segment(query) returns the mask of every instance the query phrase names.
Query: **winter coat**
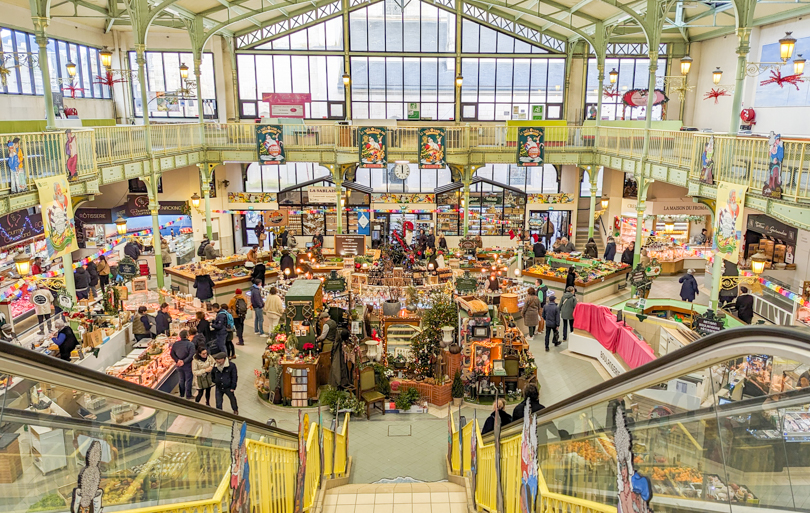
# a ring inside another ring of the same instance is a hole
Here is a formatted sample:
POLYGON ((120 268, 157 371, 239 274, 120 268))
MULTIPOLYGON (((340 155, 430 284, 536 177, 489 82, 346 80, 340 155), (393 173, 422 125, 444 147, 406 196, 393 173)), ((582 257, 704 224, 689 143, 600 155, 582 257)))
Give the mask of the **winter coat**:
POLYGON ((192 390, 196 392, 199 390, 198 381, 198 377, 207 373, 206 371, 209 367, 213 368, 215 365, 215 361, 211 355, 208 355, 207 359, 205 360, 200 359, 198 355, 195 355, 191 363, 192 373, 194 377, 192 381, 192 390))
POLYGON ((214 297, 214 288, 215 284, 209 275, 199 275, 195 277, 195 282, 193 287, 197 289, 196 293, 196 297, 202 301, 206 301, 214 297))
POLYGON ((213 244, 209 244, 205 247, 204 252, 205 261, 206 260, 214 260, 220 256, 219 251, 218 251, 214 248, 213 244))
POLYGON ((226 359, 222 370, 219 369, 215 363, 212 373, 212 380, 217 390, 223 391, 236 390, 238 378, 237 369, 234 363, 226 359))
POLYGON ((74 278, 75 290, 80 291, 88 289, 90 285, 90 274, 82 267, 78 267, 74 273, 74 278))
POLYGON ((536 326, 539 324, 540 304, 539 298, 535 295, 531 295, 527 297, 521 313, 522 313, 526 326, 536 326))
POLYGON ((427 247, 433 249, 435 249, 435 237, 432 233, 427 236, 427 247))
MULTIPOLYGON (((496 412, 493 412, 486 420, 482 429, 481 435, 494 431, 495 421, 495 416, 496 412)), ((501 428, 506 425, 510 423, 512 420, 511 416, 503 410, 499 410, 497 413, 499 414, 501 420, 500 421, 501 428)))
POLYGON ((71 327, 70 326, 66 326, 59 331, 59 335, 64 335, 64 339, 59 348, 60 359, 66 361, 70 361, 71 353, 79 344, 79 343, 71 327))
POLYGON ((197 325, 198 334, 202 334, 205 338, 206 342, 207 341, 211 340, 213 336, 213 333, 210 326, 210 322, 206 319, 202 319, 197 325))
POLYGON ((193 336, 192 342, 195 346, 195 350, 201 347, 208 349, 208 343, 206 336, 198 331, 199 332, 193 336))
POLYGON ((538 241, 533 246, 533 252, 535 257, 538 258, 542 258, 546 256, 547 251, 545 245, 538 241))
POLYGON ((603 255, 603 259, 607 261, 614 261, 616 253, 616 246, 615 242, 608 242, 603 255))
POLYGON ((265 307, 265 302, 262 296, 261 289, 254 285, 251 289, 251 307, 255 310, 261 310, 265 307))
MULTIPOLYGON (((238 299, 242 299, 246 305, 248 304, 246 296, 243 294, 237 294, 229 301, 228 305, 230 310, 234 312, 238 312, 236 307, 238 299)), ((233 315, 236 317, 245 317, 239 315, 236 313, 233 315)))
POLYGON ((109 265, 106 261, 101 261, 100 259, 96 267, 98 275, 102 276, 104 275, 108 275, 112 272, 109 265))
POLYGON ((170 356, 175 363, 176 363, 182 360, 184 362, 184 366, 190 365, 196 352, 196 349, 192 342, 188 340, 177 340, 172 345, 170 352, 170 356))
POLYGON ((35 315, 49 315, 51 311, 51 307, 54 299, 53 294, 47 289, 39 289, 31 294, 30 301, 35 307, 35 315))
POLYGON ((566 288, 575 286, 576 278, 577 276, 575 272, 569 272, 566 276, 566 288))
POLYGON ((557 250, 558 252, 565 253, 571 253, 576 251, 575 245, 571 242, 570 241, 566 244, 561 244, 557 250))
POLYGON ((279 317, 283 314, 284 310, 284 306, 281 297, 277 294, 270 294, 267 299, 265 312, 272 315, 278 315, 279 317))
POLYGON ((91 261, 86 264, 86 269, 89 274, 90 278, 90 286, 94 287, 98 285, 99 281, 99 273, 96 264, 91 261))
MULTIPOLYGON (((513 411, 512 416, 512 421, 523 420, 525 413, 525 407, 527 398, 524 398, 521 402, 516 405, 513 411)), ((535 413, 545 408, 546 407, 538 402, 540 401, 532 401, 531 406, 531 413, 535 413)))
POLYGON ((126 256, 128 256, 134 260, 136 260, 141 256, 141 251, 138 245, 130 240, 125 246, 123 251, 126 256))
POLYGON ((598 258, 598 250, 597 246, 595 242, 587 242, 585 246, 584 252, 584 256, 589 258, 594 259, 598 258))
POLYGON ((438 243, 439 247, 439 249, 442 249, 447 250, 448 248, 446 240, 444 237, 445 236, 440 236, 438 243))
POLYGON ((623 263, 632 266, 633 264, 634 255, 634 251, 632 250, 628 247, 623 252, 621 256, 621 263, 623 263))
POLYGON ((750 325, 754 315, 754 299, 753 295, 747 294, 743 294, 738 297, 736 301, 737 317, 750 325))
POLYGON ((555 328, 559 327, 560 323, 560 311, 558 305, 555 303, 550 302, 545 305, 543 309, 542 316, 546 324, 546 328, 555 328))
MULTIPOLYGON (((264 284, 265 280, 266 266, 261 263, 256 264, 251 274, 251 281, 257 279, 261 280, 262 284, 264 284)), ((294 277, 294 274, 291 274, 290 277, 294 277)), ((283 274, 283 268, 282 271, 283 274)))
POLYGON ((699 294, 699 289, 697 281, 693 275, 688 274, 681 277, 678 282, 682 284, 680 296, 683 301, 694 301, 695 297, 699 294))
POLYGON ((170 315, 161 311, 160 311, 155 315, 156 333, 158 335, 163 334, 170 335, 170 326, 172 319, 170 315))
POLYGON ((150 333, 149 329, 142 319, 148 316, 144 315, 140 315, 136 314, 133 319, 132 326, 134 336, 135 335, 145 335, 150 333))
POLYGON ((569 292, 565 292, 562 297, 560 307, 560 315, 563 320, 574 320, 574 310, 577 303, 577 299, 575 293, 569 292))
POLYGON ((224 310, 220 310, 211 324, 212 329, 213 328, 218 347, 224 347, 227 336, 227 329, 229 324, 228 319, 228 313, 224 310))

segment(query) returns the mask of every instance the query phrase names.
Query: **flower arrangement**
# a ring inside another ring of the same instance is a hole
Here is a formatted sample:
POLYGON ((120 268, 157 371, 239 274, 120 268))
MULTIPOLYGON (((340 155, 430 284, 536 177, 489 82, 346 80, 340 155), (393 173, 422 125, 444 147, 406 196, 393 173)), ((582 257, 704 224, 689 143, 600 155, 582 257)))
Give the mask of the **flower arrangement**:
POLYGON ((275 353, 279 353, 284 352, 286 346, 282 343, 277 343, 269 346, 268 347, 271 352, 275 353))
POLYGON ((258 392, 264 396, 269 395, 270 391, 270 386, 267 378, 261 370, 256 369, 254 372, 255 376, 254 385, 258 392))
POLYGON ((310 342, 308 342, 304 344, 302 349, 311 353, 315 348, 314 344, 310 342))

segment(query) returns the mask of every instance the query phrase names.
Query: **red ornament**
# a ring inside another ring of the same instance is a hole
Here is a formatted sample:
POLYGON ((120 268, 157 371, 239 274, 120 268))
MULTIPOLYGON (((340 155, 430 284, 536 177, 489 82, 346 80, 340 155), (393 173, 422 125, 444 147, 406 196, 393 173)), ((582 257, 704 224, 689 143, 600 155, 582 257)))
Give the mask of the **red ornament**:
POLYGON ((510 229, 508 233, 509 233, 510 239, 514 239, 515 235, 514 230, 510 229))
POLYGON ((743 122, 749 124, 755 124, 756 122, 755 120, 756 116, 755 112, 753 108, 747 108, 741 110, 740 117, 743 122))
POLYGON ((771 70, 771 78, 760 82, 760 85, 764 86, 773 83, 778 84, 782 89, 785 83, 795 86, 797 91, 799 90, 798 83, 805 82, 805 78, 800 75, 789 75, 782 77, 780 70, 771 70))
POLYGON ((617 98, 622 95, 621 94, 614 85, 604 89, 603 92, 603 96, 604 98, 613 99, 617 98))
POLYGON ((104 75, 97 75, 93 83, 108 86, 106 87, 112 88, 114 84, 119 83, 123 83, 127 81, 127 79, 123 77, 116 79, 114 75, 111 71, 107 71, 104 75))
POLYGON ((78 92, 83 92, 85 89, 73 84, 71 84, 68 86, 63 87, 64 92, 65 91, 69 91, 72 99, 75 99, 75 94, 78 92))
POLYGON ((729 92, 725 89, 716 89, 712 88, 710 91, 704 94, 704 100, 714 98, 714 103, 717 104, 718 102, 718 98, 722 96, 730 96, 729 92))

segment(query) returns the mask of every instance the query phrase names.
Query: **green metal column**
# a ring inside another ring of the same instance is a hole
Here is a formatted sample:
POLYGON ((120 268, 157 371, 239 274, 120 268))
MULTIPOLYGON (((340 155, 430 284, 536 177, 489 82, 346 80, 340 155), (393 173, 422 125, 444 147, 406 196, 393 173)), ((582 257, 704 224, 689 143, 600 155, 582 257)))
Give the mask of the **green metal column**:
POLYGON ((205 208, 205 214, 206 232, 208 240, 213 240, 212 233, 211 211, 210 198, 210 178, 212 169, 216 167, 216 164, 212 164, 205 162, 198 164, 200 170, 202 181, 202 190, 205 208))
POLYGON ((342 184, 343 180, 342 176, 335 179, 336 193, 336 234, 342 235, 342 216, 344 215, 344 211, 342 203, 342 184))
POLYGON ((38 46, 38 64, 41 71, 46 114, 46 129, 55 129, 55 116, 52 92, 52 88, 47 50, 48 38, 46 34, 46 29, 49 23, 49 19, 44 17, 32 17, 35 30, 36 41, 38 46))
MULTIPOLYGON (((196 83, 196 94, 198 106, 198 120, 202 127, 205 121, 204 113, 204 109, 201 86, 201 65, 202 61, 201 56, 195 54, 194 59, 194 72, 196 83)), ((201 141, 201 144, 204 143, 204 137, 201 141)))
POLYGON ((146 78, 146 60, 145 56, 146 44, 135 44, 136 54, 136 61, 138 65, 138 78, 141 95, 143 119, 143 123, 146 128, 145 142, 147 151, 151 158, 152 151, 149 116, 148 84, 146 78))
POLYGON ((595 122, 597 128, 596 139, 596 147, 598 147, 599 135, 599 131, 598 129, 601 125, 601 113, 604 89, 605 67, 604 59, 603 58, 601 64, 597 64, 598 76, 598 86, 597 113, 596 117, 595 122))
POLYGON ((594 173, 591 170, 590 175, 591 180, 590 187, 590 198, 589 211, 590 215, 589 219, 588 236, 589 238, 594 237, 595 220, 596 206, 596 198, 597 186, 593 178, 594 173))
POLYGON ((164 280, 163 263, 160 228, 159 217, 159 204, 157 196, 158 192, 158 176, 154 173, 150 177, 142 177, 146 183, 149 201, 149 210, 151 215, 152 223, 153 246, 155 254, 155 261, 157 284, 159 289, 164 288, 164 280))
POLYGON ((746 75, 747 61, 747 55, 750 51, 750 42, 751 28, 737 28, 737 33, 739 44, 736 51, 738 55, 736 74, 736 82, 732 104, 732 108, 729 132, 731 134, 737 134, 740 123, 740 114, 742 107, 742 100, 746 75))
POLYGON ((655 98, 656 75, 658 54, 657 55, 658 46, 656 38, 656 44, 650 46, 649 57, 649 71, 648 94, 642 155, 636 171, 635 176, 638 186, 637 218, 636 241, 634 253, 633 266, 637 265, 640 260, 640 255, 643 225, 643 219, 645 208, 646 192, 649 182, 645 177, 646 162, 649 154, 650 134, 652 123, 652 114, 655 98))
POLYGON ((72 254, 69 254, 63 257, 62 261, 64 272, 64 278, 66 293, 69 296, 76 299, 76 293, 73 270, 72 254))

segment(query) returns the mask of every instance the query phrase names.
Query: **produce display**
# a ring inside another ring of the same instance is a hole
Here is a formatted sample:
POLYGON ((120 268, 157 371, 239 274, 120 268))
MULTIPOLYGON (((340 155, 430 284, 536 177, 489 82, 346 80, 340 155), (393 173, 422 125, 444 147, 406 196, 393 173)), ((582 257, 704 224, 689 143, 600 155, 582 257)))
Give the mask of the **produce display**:
POLYGON ((597 444, 590 440, 586 441, 569 441, 559 444, 550 446, 549 451, 552 456, 561 456, 570 453, 574 453, 581 457, 591 464, 599 464, 608 462, 612 459, 604 450, 602 446, 597 444))
MULTIPOLYGON (((580 260, 580 262, 592 262, 591 266, 577 266, 577 278, 576 283, 581 284, 585 284, 602 279, 631 267, 620 262, 593 260, 580 260)), ((547 263, 534 265, 525 272, 536 274, 545 277, 556 278, 564 281, 568 272, 568 267, 553 267, 547 263)))

